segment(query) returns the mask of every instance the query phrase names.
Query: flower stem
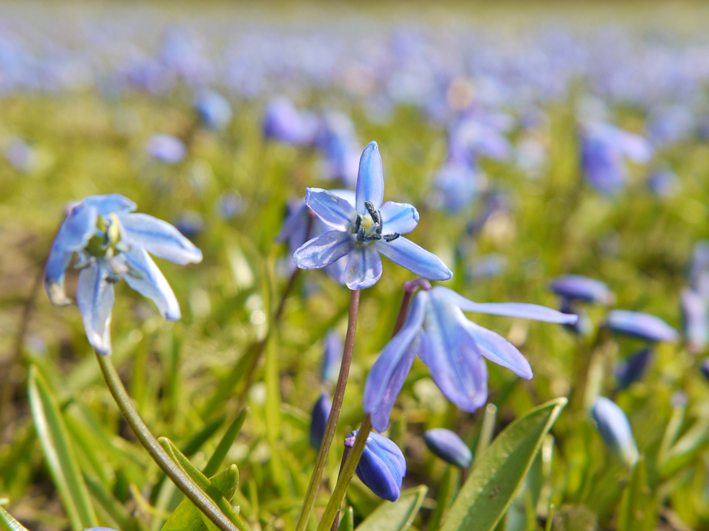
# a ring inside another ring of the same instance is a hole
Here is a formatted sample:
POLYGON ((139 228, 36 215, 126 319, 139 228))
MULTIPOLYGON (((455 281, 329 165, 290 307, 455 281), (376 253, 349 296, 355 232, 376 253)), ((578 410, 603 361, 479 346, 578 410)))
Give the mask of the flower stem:
POLYGON ((479 459, 487 448, 492 440, 497 411, 497 407, 493 404, 488 404, 485 409, 484 415, 474 457, 474 463, 479 460, 479 459))
POLYGON ((96 353, 98 362, 108 387, 122 414, 140 442, 158 465, 174 483, 190 500, 201 511, 222 531, 237 531, 236 525, 229 520, 218 507, 168 455, 150 431, 133 404, 118 374, 110 356, 104 356, 96 353))
POLYGON ((325 432, 316 460, 315 467, 311 476, 301 512, 296 527, 296 531, 302 531, 306 528, 322 478, 330 448, 333 441, 347 383, 352 357, 357 323, 360 294, 360 290, 352 290, 351 295, 348 322, 348 327, 344 347, 342 362, 331 409, 326 426, 325 432))

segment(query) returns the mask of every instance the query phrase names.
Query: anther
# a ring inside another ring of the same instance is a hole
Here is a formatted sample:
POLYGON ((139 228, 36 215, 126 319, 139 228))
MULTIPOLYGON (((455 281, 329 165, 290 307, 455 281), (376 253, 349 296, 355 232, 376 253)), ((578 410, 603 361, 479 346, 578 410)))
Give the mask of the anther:
POLYGON ((115 273, 109 273, 106 278, 107 283, 115 284, 119 282, 121 277, 117 274, 115 273))
POLYGON ((357 233, 357 240, 360 242, 364 242, 365 240, 366 229, 363 227, 361 225, 357 233))
POLYGON ((398 233, 393 233, 385 235, 384 234, 383 239, 387 242, 391 242, 399 238, 400 234, 398 233))
POLYGON ((357 214, 357 215, 354 226, 354 233, 358 233, 360 230, 362 223, 362 219, 361 215, 357 214))
POLYGON ((379 211, 376 209, 371 201, 365 201, 365 206, 369 213, 372 218, 372 219, 375 224, 379 224, 381 219, 380 216, 379 211))

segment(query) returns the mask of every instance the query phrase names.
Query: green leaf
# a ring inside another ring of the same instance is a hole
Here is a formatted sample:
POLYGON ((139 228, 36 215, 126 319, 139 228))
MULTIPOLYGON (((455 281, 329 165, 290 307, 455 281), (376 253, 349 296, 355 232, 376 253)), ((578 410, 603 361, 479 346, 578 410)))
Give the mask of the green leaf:
POLYGON ((217 446, 212 456, 209 460, 203 471, 206 476, 212 476, 218 469, 221 465, 229 450, 233 444, 241 429, 248 413, 249 407, 243 409, 229 427, 217 446))
POLYGON ((402 492, 400 497, 395 503, 387 502, 383 503, 357 527, 356 531, 402 531, 410 527, 422 504, 428 489, 427 487, 422 485, 414 489, 410 489, 402 492))
POLYGON ((29 400, 38 437, 42 445, 48 468, 59 493, 68 518, 73 529, 78 531, 98 525, 96 516, 69 440, 68 432, 58 406, 45 381, 34 365, 30 367, 28 382, 29 400))
POLYGON ((685 466, 691 463, 701 452, 709 442, 709 417, 704 417, 697 420, 687 432, 670 448, 665 452, 661 452, 658 457, 660 462, 660 474, 665 478, 670 476, 685 466))
POLYGON ((337 531, 354 531, 354 512, 352 507, 348 507, 342 516, 341 521, 337 531))
POLYGON ((492 531, 502 517, 512 501, 513 497, 526 475, 546 435, 568 400, 562 397, 539 406, 507 427, 486 450, 474 467, 468 479, 461 490, 442 527, 442 531, 466 531, 472 529, 479 531, 492 531))
POLYGON ((5 531, 29 531, 24 527, 18 522, 0 505, 0 530, 5 531))
POLYGON ((618 531, 651 531, 655 528, 654 500, 651 492, 647 484, 646 469, 644 456, 641 456, 632 471, 630 477, 628 484, 623 492, 620 505, 617 526, 618 531))
MULTIPOLYGON (((201 517, 201 512, 192 503, 189 499, 184 499, 170 517, 162 528, 162 531, 207 531, 208 529, 201 517)), ((236 464, 232 466, 209 479, 212 486, 219 491, 226 500, 230 500, 233 496, 236 490, 239 480, 239 474, 236 464)))
POLYGON ((458 488, 460 483, 461 471, 456 467, 448 466, 442 480, 439 484, 437 503, 436 507, 431 516, 428 522, 428 528, 434 530, 438 529, 440 523, 444 518, 453 503, 458 492, 458 488))

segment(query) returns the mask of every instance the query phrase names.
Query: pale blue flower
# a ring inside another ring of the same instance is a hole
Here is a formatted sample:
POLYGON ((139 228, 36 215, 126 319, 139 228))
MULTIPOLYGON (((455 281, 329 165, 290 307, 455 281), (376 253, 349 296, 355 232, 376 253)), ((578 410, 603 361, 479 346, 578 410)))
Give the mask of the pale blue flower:
POLYGON ((637 462, 638 456, 638 451, 631 427, 625 414, 622 409, 609 399, 604 397, 598 397, 595 402, 592 411, 592 415, 600 433, 606 443, 609 447, 626 465, 631 467, 637 462))
POLYGON ((154 134, 148 140, 146 147, 147 152, 155 159, 166 164, 177 164, 183 161, 187 154, 187 148, 182 140, 174 136, 166 134, 154 134))
POLYGON ((468 468, 472 464, 473 456, 472 452, 462 439, 453 431, 443 428, 438 428, 429 430, 424 433, 424 440, 429 450, 448 463, 461 468, 468 468))
POLYGON ((212 89, 206 89, 199 93, 195 101, 195 108, 202 122, 207 128, 219 131, 224 130, 232 119, 233 114, 231 106, 228 100, 220 93, 212 89))
POLYGON ((75 267, 81 270, 78 283, 77 300, 89 342, 99 354, 109 355, 111 351, 110 332, 111 313, 114 301, 114 284, 123 277, 133 289, 153 300, 166 319, 177 320, 182 316, 175 295, 163 275, 148 254, 152 254, 179 264, 202 261, 202 253, 172 225, 146 214, 132 213, 136 206, 132 201, 118 194, 87 197, 71 207, 53 243, 44 273, 45 286, 50 299, 56 305, 70 304, 64 288, 65 272, 75 253, 80 257, 75 267))
POLYGON ((624 335, 646 340, 652 342, 673 342, 677 340, 679 335, 675 329, 670 326, 663 320, 655 316, 645 313, 626 310, 615 309, 608 313, 605 325, 615 332, 624 335))
POLYGON ((418 211, 410 204, 388 202, 383 205, 384 185, 381 159, 376 141, 371 142, 365 149, 360 160, 354 206, 329 191, 317 188, 307 188, 306 204, 331 230, 305 243, 294 254, 293 259, 297 266, 303 269, 314 269, 323 268, 348 255, 348 261, 345 270, 345 284, 352 290, 368 288, 378 281, 382 273, 380 253, 396 263, 423 277, 434 280, 448 280, 453 274, 439 258, 405 238, 400 236, 415 229, 419 219, 418 211))
MULTIPOLYGON (((406 474, 406 464, 403 454, 397 445, 384 436, 371 432, 368 436, 362 456, 356 470, 356 474, 365 485, 371 489, 374 494, 381 498, 392 502, 397 500, 400 494, 403 478, 406 474)), ((351 448, 354 444, 358 430, 351 433, 345 440, 345 445, 351 448)))
POLYGON ((530 365, 517 348, 504 338, 468 320, 463 311, 530 319, 561 324, 573 324, 578 317, 537 305, 518 303, 475 303, 446 288, 438 286, 428 291, 419 292, 414 299, 403 327, 385 347, 372 368, 365 384, 363 405, 365 412, 371 415, 373 427, 380 431, 386 430, 393 406, 416 355, 429 367, 433 380, 446 397, 464 411, 473 412, 487 402, 487 372, 484 357, 510 369, 522 378, 531 379, 533 374, 530 365))

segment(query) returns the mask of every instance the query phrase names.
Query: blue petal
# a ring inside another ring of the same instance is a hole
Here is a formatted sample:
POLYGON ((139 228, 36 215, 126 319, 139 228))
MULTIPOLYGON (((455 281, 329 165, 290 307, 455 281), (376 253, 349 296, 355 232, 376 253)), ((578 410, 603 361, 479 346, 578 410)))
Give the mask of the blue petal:
POLYGON ((596 400, 592 410, 592 415, 603 438, 607 445, 629 466, 634 465, 638 458, 638 452, 635 440, 633 436, 631 427, 623 410, 612 401, 604 397, 598 397, 596 400))
POLYGON ((494 362, 513 371, 519 376, 526 379, 531 379, 533 375, 531 367, 525 357, 521 354, 517 348, 504 338, 495 333, 480 326, 466 319, 464 315, 457 309, 460 313, 459 320, 464 322, 464 326, 474 343, 475 348, 481 355, 494 362))
POLYGON ((678 336, 677 331, 660 318, 646 313, 623 310, 612 310, 607 316, 606 325, 615 332, 655 342, 665 341, 672 342, 677 340, 678 336))
POLYGON ((327 423, 332 407, 332 402, 328 393, 323 392, 314 405, 311 414, 311 423, 309 441, 312 448, 319 451, 325 432, 327 423))
POLYGON ((578 315, 567 314, 539 305, 520 303, 475 303, 465 298, 453 291, 445 287, 437 286, 434 289, 439 296, 454 305, 459 307, 465 311, 520 318, 562 324, 572 324, 576 323, 578 319, 578 315))
POLYGON ((325 267, 351 252, 354 247, 354 243, 349 233, 338 231, 330 231, 310 240, 301 246, 293 255, 293 260, 298 267, 302 269, 317 269, 325 267))
POLYGON ((420 292, 415 298, 403 327, 384 348, 370 371, 365 384, 363 404, 364 411, 371 415, 373 425, 376 430, 383 431, 387 429, 391 412, 396 399, 402 388, 417 352, 420 340, 419 335, 423 322, 425 305, 429 296, 424 292, 420 292))
POLYGON ((378 253, 374 245, 355 245, 349 257, 345 272, 345 282, 348 288, 352 290, 368 288, 372 286, 378 281, 382 274, 382 263, 378 253))
POLYGON ((124 274, 123 277, 131 288, 137 291, 154 302, 163 316, 168 320, 173 321, 179 320, 181 316, 179 305, 173 291, 164 276, 144 249, 135 247, 130 250, 121 254, 129 268, 129 272, 124 274), (131 275, 130 268, 144 278, 139 278, 135 273, 131 275))
POLYGON ((383 234, 393 234, 391 233, 405 234, 412 231, 417 225, 419 220, 419 214, 416 208, 412 204, 398 203, 389 201, 382 206, 381 210, 383 230, 383 234))
POLYGON ((65 271, 71 261, 72 254, 83 249, 95 232, 98 215, 97 209, 83 202, 73 207, 62 224, 52 245, 50 253, 46 264, 44 273, 45 287, 48 295, 53 304, 62 305, 70 304, 65 294, 64 287, 64 277, 65 271))
POLYGON ((192 262, 197 263, 202 260, 202 252, 175 228, 170 224, 146 214, 127 214, 120 217, 120 223, 121 235, 129 245, 135 245, 145 248, 149 253, 182 265, 192 262))
POLYGON ((357 475, 378 497, 391 501, 396 501, 399 497, 403 479, 406 471, 405 460, 401 451, 392 441, 378 434, 372 432, 368 437, 364 452, 356 470, 357 475))
POLYGON ((122 214, 134 211, 136 208, 136 204, 129 199, 119 194, 109 194, 103 195, 89 196, 83 199, 81 203, 96 207, 100 215, 107 216, 112 213, 118 214, 122 214))
POLYGON ((556 294, 569 299, 574 299, 592 303, 609 304, 613 302, 614 297, 608 288, 606 284, 599 280, 579 275, 565 275, 552 281, 549 287, 556 294))
POLYGON ((468 468, 472 463, 473 456, 471 450, 459 436, 453 431, 443 428, 438 428, 429 430, 424 433, 424 440, 428 448, 436 455, 447 462, 461 468, 468 468))
POLYGON ((487 370, 483 359, 467 331, 460 323, 451 305, 429 296, 429 303, 426 308, 425 332, 422 336, 422 360, 429 368, 434 381, 446 397, 464 411, 472 412, 484 405, 487 400, 487 370))
MULTIPOLYGON (((304 200, 300 200, 290 206, 288 215, 282 225, 281 230, 274 240, 278 242, 283 242, 290 239, 293 236, 301 232, 304 232, 308 223, 308 218, 310 214, 304 200)), ((299 244, 302 245, 304 241, 299 244)))
POLYGON ((90 266, 82 270, 79 276, 77 295, 77 301, 83 320, 88 340, 97 353, 108 356, 111 352, 110 331, 111 312, 114 302, 114 285, 106 280, 111 271, 106 260, 93 258, 90 266))
POLYGON ((383 240, 376 242, 375 246, 379 252, 397 264, 425 278, 432 280, 447 280, 452 277, 452 273, 440 258, 407 239, 402 236, 390 242, 387 242, 383 240))
POLYGON ((358 175, 356 187, 356 210, 359 214, 363 215, 368 212, 365 206, 366 201, 372 202, 375 209, 379 209, 382 204, 384 192, 384 183, 381 157, 379 152, 377 143, 373 141, 368 144, 361 155, 358 175))
POLYGON ((340 334, 334 330, 330 330, 325 338, 325 347, 323 357, 323 361, 321 369, 321 377, 324 382, 328 382, 335 384, 338 378, 343 354, 343 340, 340 334))
POLYGON ((305 201, 307 205, 323 222, 334 230, 347 231, 354 222, 358 215, 348 201, 326 190, 318 188, 308 188, 306 192, 306 197, 305 201))

